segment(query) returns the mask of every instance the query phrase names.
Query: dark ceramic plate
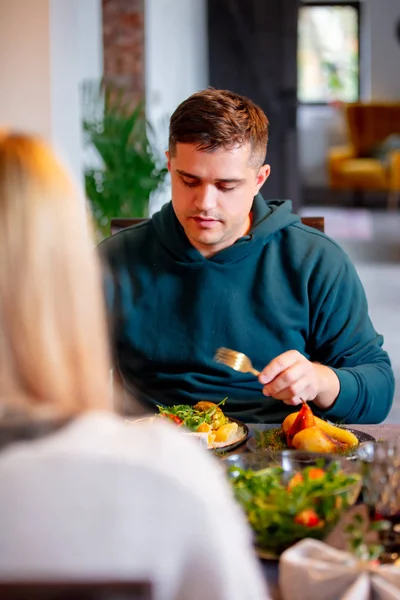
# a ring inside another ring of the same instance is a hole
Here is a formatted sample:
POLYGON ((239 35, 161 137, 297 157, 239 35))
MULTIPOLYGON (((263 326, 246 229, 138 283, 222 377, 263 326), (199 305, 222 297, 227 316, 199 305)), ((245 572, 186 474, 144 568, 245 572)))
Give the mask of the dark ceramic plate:
MULTIPOLYGON (((356 452, 363 443, 370 441, 377 441, 372 435, 352 428, 346 427, 346 429, 355 435, 359 441, 359 446, 352 452, 350 452, 345 456, 350 459, 356 458, 356 452)), ((263 438, 263 432, 257 432, 259 433, 257 437, 252 437, 248 440, 246 445, 248 450, 252 452, 258 451, 263 449, 270 450, 274 448, 269 447, 263 438)), ((282 442, 282 448, 276 448, 276 450, 282 450, 286 448, 285 444, 282 442)), ((281 428, 275 428, 274 431, 279 432, 281 428)))

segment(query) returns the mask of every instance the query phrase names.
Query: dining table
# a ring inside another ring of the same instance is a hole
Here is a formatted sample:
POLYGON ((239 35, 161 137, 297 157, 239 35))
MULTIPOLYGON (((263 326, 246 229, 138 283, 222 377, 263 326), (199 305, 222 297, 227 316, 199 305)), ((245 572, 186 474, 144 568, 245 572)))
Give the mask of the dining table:
MULTIPOLYGON (((366 516, 366 507, 360 503, 353 507, 344 515, 335 528, 325 541, 327 543, 333 547, 342 550, 346 550, 346 546, 345 527, 357 512, 366 516)), ((378 441, 394 441, 400 438, 400 424, 387 424, 386 423, 373 425, 346 425, 346 427, 369 434, 378 441)), ((282 600, 279 589, 279 561, 260 559, 263 572, 265 576, 270 597, 274 600, 282 600)), ((261 432, 272 428, 281 427, 277 424, 248 424, 250 437, 257 431, 261 432)), ((231 453, 240 453, 249 452, 245 443, 231 453)))

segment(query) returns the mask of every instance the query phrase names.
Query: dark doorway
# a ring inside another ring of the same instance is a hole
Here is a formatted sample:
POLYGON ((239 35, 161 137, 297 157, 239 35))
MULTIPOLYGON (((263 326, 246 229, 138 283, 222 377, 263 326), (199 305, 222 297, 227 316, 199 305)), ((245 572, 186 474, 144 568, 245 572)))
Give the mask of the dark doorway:
POLYGON ((297 116, 297 33, 299 0, 208 0, 209 63, 210 85, 214 87, 228 89, 247 96, 262 107, 270 121, 270 138, 268 150, 267 161, 271 166, 271 175, 261 191, 265 199, 292 199, 295 211, 300 207, 300 192, 298 168, 296 120, 297 116))

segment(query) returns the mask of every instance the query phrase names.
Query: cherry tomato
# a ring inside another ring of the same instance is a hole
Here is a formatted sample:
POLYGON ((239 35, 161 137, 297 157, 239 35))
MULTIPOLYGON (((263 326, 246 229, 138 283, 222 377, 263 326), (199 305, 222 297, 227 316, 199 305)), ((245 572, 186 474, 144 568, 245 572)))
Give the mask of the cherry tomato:
POLYGON ((172 421, 178 425, 181 425, 183 421, 182 419, 175 415, 169 415, 169 417, 172 421))
POLYGON ((307 527, 313 527, 317 526, 322 522, 314 510, 310 509, 305 509, 296 515, 295 519, 294 519, 297 524, 303 525, 307 527))

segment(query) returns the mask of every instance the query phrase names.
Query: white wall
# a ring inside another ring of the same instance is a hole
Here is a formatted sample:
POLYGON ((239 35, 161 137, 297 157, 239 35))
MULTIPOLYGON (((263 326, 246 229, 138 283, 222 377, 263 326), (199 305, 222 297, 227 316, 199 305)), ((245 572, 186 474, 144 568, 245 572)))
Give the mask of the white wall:
POLYGON ((300 106, 297 111, 298 119, 298 155, 300 175, 302 182, 311 187, 323 187, 327 185, 327 179, 326 160, 328 148, 335 145, 341 145, 346 143, 346 138, 345 125, 342 116, 338 110, 329 106, 300 106))
POLYGON ((77 0, 78 14, 78 35, 79 77, 80 81, 87 79, 101 79, 103 72, 103 34, 102 11, 102 0, 77 0))
MULTIPOLYGON (((208 86, 206 0, 145 0, 145 56, 146 106, 147 116, 156 131, 158 147, 161 154, 167 147, 169 118, 179 103, 193 93, 208 86)), ((151 213, 170 198, 169 186, 157 197, 152 198, 151 213)))
POLYGON ((102 73, 102 41, 101 0, 0 0, 0 126, 33 132, 41 135, 53 144, 76 179, 82 181, 82 159, 83 155, 80 106, 80 84, 83 78, 100 78, 102 73))
POLYGON ((102 19, 101 0, 50 0, 50 22, 51 94, 52 142, 77 179, 83 184, 83 172, 84 152, 81 120, 81 84, 84 79, 99 79, 103 73, 102 19))
POLYGON ((400 19, 400 0, 363 0, 366 2, 368 23, 368 29, 370 37, 371 50, 371 82, 370 97, 374 100, 396 100, 400 101, 400 41, 396 40, 395 31, 396 24, 400 19))
POLYGON ((79 10, 78 0, 50 0, 50 75, 52 142, 58 152, 70 168, 77 179, 82 180, 81 166, 82 162, 82 139, 80 117, 80 100, 79 93, 80 63, 78 18, 79 10))

